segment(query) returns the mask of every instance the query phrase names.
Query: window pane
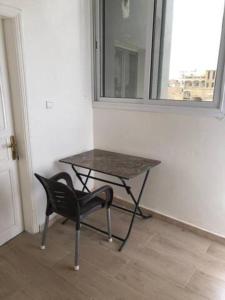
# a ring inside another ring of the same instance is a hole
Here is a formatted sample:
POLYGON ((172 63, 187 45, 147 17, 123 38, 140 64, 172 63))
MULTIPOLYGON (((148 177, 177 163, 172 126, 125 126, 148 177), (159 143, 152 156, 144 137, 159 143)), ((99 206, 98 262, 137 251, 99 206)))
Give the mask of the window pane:
POLYGON ((158 98, 166 99, 181 100, 212 101, 213 99, 220 42, 224 7, 224 0, 168 0, 172 5, 167 7, 164 15, 165 21, 165 34, 163 38, 164 43, 161 46, 161 74, 158 72, 158 98))
POLYGON ((152 17, 153 13, 150 6, 154 1, 144 0, 104 0, 102 2, 103 20, 101 54, 102 52, 101 63, 101 97, 126 98, 144 98, 144 81, 146 57, 146 44, 147 24, 152 17))

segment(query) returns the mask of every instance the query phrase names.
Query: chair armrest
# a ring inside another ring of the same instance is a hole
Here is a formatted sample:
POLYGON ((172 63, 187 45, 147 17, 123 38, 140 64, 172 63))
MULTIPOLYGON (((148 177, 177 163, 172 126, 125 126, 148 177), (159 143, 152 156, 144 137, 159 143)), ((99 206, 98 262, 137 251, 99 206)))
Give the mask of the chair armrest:
POLYGON ((113 190, 111 186, 106 185, 102 187, 101 187, 94 191, 90 193, 79 199, 81 201, 85 204, 86 204, 94 198, 98 196, 100 196, 100 194, 105 193, 106 195, 106 204, 108 208, 112 204, 113 196, 113 190))
POLYGON ((61 180, 65 180, 67 184, 70 188, 74 190, 73 183, 71 178, 69 174, 65 172, 60 172, 62 173, 59 173, 51 177, 50 180, 58 181, 61 180))

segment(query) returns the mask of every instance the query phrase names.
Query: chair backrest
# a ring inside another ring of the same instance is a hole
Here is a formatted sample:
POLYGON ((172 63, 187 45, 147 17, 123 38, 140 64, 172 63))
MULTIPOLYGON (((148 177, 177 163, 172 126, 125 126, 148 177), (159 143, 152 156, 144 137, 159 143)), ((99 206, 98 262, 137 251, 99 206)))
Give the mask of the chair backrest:
POLYGON ((73 218, 77 216, 79 216, 79 203, 77 199, 74 191, 68 186, 60 182, 50 179, 45 178, 37 174, 35 174, 36 178, 40 181, 44 188, 46 192, 47 198, 47 205, 46 214, 49 215, 53 213, 54 212, 63 216, 67 218, 73 218))

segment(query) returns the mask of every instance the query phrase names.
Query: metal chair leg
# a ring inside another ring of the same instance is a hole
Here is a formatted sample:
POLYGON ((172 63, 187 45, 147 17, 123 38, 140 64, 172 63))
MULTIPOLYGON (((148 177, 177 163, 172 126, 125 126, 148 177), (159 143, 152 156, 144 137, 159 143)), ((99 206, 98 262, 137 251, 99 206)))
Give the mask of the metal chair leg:
POLYGON ((80 243, 80 228, 78 231, 76 228, 75 244, 75 262, 74 269, 75 271, 79 271, 79 259, 80 243))
POLYGON ((48 227, 49 220, 49 216, 46 216, 45 220, 44 229, 42 234, 42 238, 41 247, 40 246, 41 250, 44 250, 46 247, 46 239, 48 227))
POLYGON ((108 237, 108 241, 111 242, 112 242, 112 238, 111 227, 111 215, 110 208, 108 208, 106 209, 107 215, 107 223, 108 237))

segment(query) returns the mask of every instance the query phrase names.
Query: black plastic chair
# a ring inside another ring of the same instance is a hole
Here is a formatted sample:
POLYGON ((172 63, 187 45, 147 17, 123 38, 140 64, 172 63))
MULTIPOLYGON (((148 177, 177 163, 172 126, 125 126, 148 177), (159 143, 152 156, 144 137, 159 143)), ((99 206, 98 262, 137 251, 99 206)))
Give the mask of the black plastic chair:
POLYGON ((73 185, 72 180, 69 174, 62 172, 48 179, 45 178, 35 173, 36 178, 40 181, 46 191, 47 199, 46 215, 44 228, 42 238, 41 249, 45 249, 46 238, 49 220, 49 216, 53 213, 56 213, 75 222, 76 233, 75 238, 75 261, 74 270, 79 271, 79 254, 80 232, 80 224, 81 220, 91 213, 99 209, 106 207, 107 215, 108 236, 108 240, 112 242, 111 226, 111 222, 110 207, 112 202, 113 196, 113 189, 109 186, 104 186, 91 193, 87 193, 80 191, 74 189, 73 185), (104 200, 98 196, 105 192, 106 199, 104 200), (59 181, 64 180, 66 184, 59 182, 59 181))

